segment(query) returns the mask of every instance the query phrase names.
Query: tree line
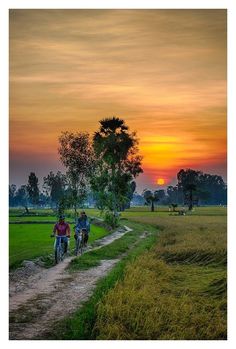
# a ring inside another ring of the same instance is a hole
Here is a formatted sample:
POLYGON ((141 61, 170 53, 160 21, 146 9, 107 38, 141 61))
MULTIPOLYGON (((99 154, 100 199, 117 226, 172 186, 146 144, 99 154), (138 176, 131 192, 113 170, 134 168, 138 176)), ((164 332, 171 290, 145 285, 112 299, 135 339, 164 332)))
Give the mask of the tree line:
POLYGON ((131 203, 135 205, 146 204, 151 206, 151 210, 154 211, 154 205, 158 203, 175 207, 179 205, 187 205, 190 211, 194 205, 205 204, 220 204, 225 205, 227 200, 227 188, 221 176, 207 174, 190 169, 181 169, 177 175, 177 184, 173 186, 168 186, 166 191, 161 189, 154 191, 145 189, 141 195, 136 192, 136 184, 135 180, 142 171, 142 158, 139 154, 137 137, 135 132, 131 132, 123 120, 116 117, 102 119, 99 123, 99 129, 91 136, 85 132, 62 132, 59 138, 59 146, 58 151, 61 161, 65 168, 65 174, 59 171, 55 173, 51 172, 43 178, 43 186, 40 192, 38 178, 34 172, 29 173, 28 183, 17 188, 13 183, 9 188, 9 207, 24 206, 27 213, 29 205, 42 207, 49 206, 56 210, 58 214, 63 213, 66 208, 73 208, 76 218, 78 213, 77 208, 86 204, 95 206, 104 212, 105 219, 114 226, 117 222, 118 218, 118 212, 130 207, 131 203))
POLYGON ((151 210, 154 211, 154 204, 168 205, 174 209, 179 205, 188 207, 188 210, 192 210, 194 206, 205 205, 227 205, 227 186, 222 177, 218 175, 213 175, 190 169, 181 169, 177 174, 177 184, 174 186, 168 186, 166 191, 162 190, 150 191, 152 190, 145 189, 141 197, 137 195, 133 197, 133 203, 141 202, 143 197, 143 204, 151 204, 151 210))

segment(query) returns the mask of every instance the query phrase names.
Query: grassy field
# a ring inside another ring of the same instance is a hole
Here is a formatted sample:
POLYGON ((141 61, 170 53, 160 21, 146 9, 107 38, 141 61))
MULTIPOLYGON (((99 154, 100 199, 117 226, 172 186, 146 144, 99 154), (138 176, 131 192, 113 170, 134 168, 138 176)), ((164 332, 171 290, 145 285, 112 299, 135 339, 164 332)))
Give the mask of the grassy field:
MULTIPOLYGON (((150 213, 146 211, 132 209, 122 213, 123 223, 133 226, 134 230, 140 234, 147 229, 149 233, 149 243, 145 244, 146 239, 133 249, 127 250, 128 254, 113 270, 109 275, 99 282, 93 296, 78 312, 57 325, 64 330, 58 335, 58 328, 50 337, 54 339, 154 339, 196 339, 227 339, 227 310, 226 237, 226 209, 219 207, 210 208, 198 208, 191 215, 183 216, 176 216, 167 211, 150 213)), ((99 256, 91 255, 91 259, 97 263, 99 258, 106 258, 107 252, 105 248, 99 252, 99 256)), ((116 258, 119 249, 114 246, 110 253, 109 258, 116 258)), ((85 268, 90 267, 88 261, 84 260, 85 268)), ((125 238, 121 245, 125 250, 125 238)), ((118 247, 122 242, 117 242, 118 247)))
POLYGON ((147 216, 141 215, 136 212, 126 212, 122 214, 131 220, 156 227, 161 231, 157 244, 148 252, 142 255, 127 267, 124 279, 113 288, 100 303, 97 310, 97 317, 94 329, 97 339, 226 339, 227 335, 226 285, 227 281, 226 270, 227 256, 226 247, 226 217, 220 210, 220 215, 216 215, 218 208, 212 210, 208 208, 204 210, 205 215, 195 209, 195 215, 187 216, 160 216, 156 214, 147 216))
MULTIPOLYGON (((20 266, 23 260, 31 260, 37 257, 45 257, 53 253, 53 249, 54 239, 49 237, 53 228, 53 224, 10 224, 9 231, 9 265, 10 269, 20 266)), ((91 225, 91 229, 89 242, 91 243, 97 239, 101 238, 110 233, 102 227, 91 225)), ((73 232, 72 237, 70 243, 70 248, 73 249, 74 247, 74 243, 73 232)))
MULTIPOLYGON (((226 269, 227 261, 227 211, 225 207, 200 207, 185 216, 179 216, 178 213, 169 212, 168 207, 158 207, 155 212, 151 212, 149 207, 130 208, 121 214, 121 223, 133 228, 132 232, 97 251, 92 251, 73 261, 69 267, 72 272, 98 265, 102 259, 110 259, 122 257, 122 259, 105 278, 99 281, 92 297, 74 314, 60 322, 53 332, 48 334, 48 338, 55 339, 206 339, 227 339, 227 273, 226 269), (144 240, 139 238, 145 230, 148 234, 144 240)), ((19 257, 14 261, 17 256, 12 252, 19 250, 17 242, 28 251, 27 258, 31 259, 35 252, 34 246, 41 244, 45 246, 38 255, 42 255, 48 247, 52 250, 52 242, 49 237, 52 225, 42 224, 10 224, 10 260, 13 265, 26 258, 19 257), (32 234, 32 226, 38 229, 36 234, 32 234)), ((85 210, 89 216, 98 215, 98 210, 85 210)), ((12 218, 15 219, 17 214, 12 212, 12 218)), ((53 218, 51 211, 46 212, 53 218)), ((68 217, 73 212, 67 212, 68 217)))
MULTIPOLYGON (((29 218, 31 214, 33 218, 46 217, 54 217, 55 221, 57 219, 55 214, 53 210, 49 208, 50 209, 43 209, 45 208, 37 209, 29 209, 29 215, 25 214, 25 210, 21 208, 10 208, 9 211, 9 216, 10 220, 14 218, 18 220, 19 217, 25 218, 29 218)), ((101 212, 97 209, 93 209, 89 208, 90 209, 78 209, 78 213, 83 210, 87 212, 89 216, 99 216, 101 212)), ((69 209, 65 211, 65 214, 66 218, 74 218, 74 210, 70 209, 69 209)))

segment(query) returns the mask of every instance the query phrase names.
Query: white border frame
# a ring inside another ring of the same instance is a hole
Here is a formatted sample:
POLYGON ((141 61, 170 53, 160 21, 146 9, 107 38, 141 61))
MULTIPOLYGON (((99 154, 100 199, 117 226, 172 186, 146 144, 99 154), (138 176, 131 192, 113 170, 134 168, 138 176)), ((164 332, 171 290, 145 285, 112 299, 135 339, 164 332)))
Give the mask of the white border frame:
POLYGON ((137 348, 142 348, 142 345, 161 348, 180 347, 184 349, 190 346, 193 348, 214 348, 230 347, 236 344, 236 331, 234 327, 236 323, 236 281, 235 264, 236 232, 234 228, 234 216, 236 213, 235 197, 236 198, 235 182, 236 174, 236 158, 234 154, 235 145, 236 119, 235 101, 236 89, 236 73, 235 69, 236 61, 236 0, 157 0, 153 1, 149 0, 144 1, 120 0, 109 1, 73 0, 34 0, 19 0, 9 1, 3 0, 0 5, 0 49, 1 47, 0 76, 1 95, 0 104, 0 129, 1 135, 0 139, 1 151, 1 164, 4 164, 1 168, 1 223, 2 227, 1 232, 0 256, 1 272, 4 266, 3 274, 1 276, 2 285, 1 290, 1 333, 2 331, 1 341, 5 348, 12 347, 25 348, 40 347, 45 344, 52 346, 63 347, 67 345, 76 349, 78 346, 89 347, 104 348, 104 345, 115 349, 121 346, 131 346, 137 348), (228 181, 228 261, 228 341, 180 341, 85 341, 43 341, 8 341, 8 286, 6 280, 8 283, 8 252, 6 245, 8 246, 8 184, 9 182, 8 149, 9 140, 8 135, 9 130, 8 123, 9 108, 8 103, 9 96, 8 89, 8 9, 19 9, 85 9, 111 9, 212 9, 228 9, 228 181))

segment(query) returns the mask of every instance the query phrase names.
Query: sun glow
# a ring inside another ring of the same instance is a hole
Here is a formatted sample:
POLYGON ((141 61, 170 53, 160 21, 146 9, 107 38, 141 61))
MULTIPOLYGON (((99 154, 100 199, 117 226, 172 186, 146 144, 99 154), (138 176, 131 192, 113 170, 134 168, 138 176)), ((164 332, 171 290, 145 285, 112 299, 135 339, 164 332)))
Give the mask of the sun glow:
POLYGON ((165 180, 163 178, 159 178, 158 180, 157 178, 157 184, 160 185, 164 185, 165 184, 165 180))

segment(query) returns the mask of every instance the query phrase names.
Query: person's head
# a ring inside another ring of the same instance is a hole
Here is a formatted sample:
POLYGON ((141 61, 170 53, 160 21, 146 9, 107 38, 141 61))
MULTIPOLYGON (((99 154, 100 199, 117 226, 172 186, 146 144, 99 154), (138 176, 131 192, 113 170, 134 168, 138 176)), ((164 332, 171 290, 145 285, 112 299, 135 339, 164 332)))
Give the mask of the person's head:
POLYGON ((84 218, 86 217, 86 215, 85 211, 81 211, 80 214, 81 217, 84 218))
POLYGON ((65 216, 64 215, 60 215, 59 218, 59 222, 63 223, 65 220, 65 216))

